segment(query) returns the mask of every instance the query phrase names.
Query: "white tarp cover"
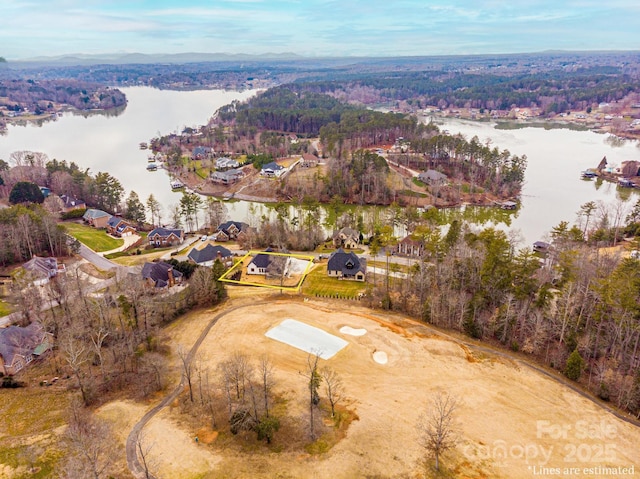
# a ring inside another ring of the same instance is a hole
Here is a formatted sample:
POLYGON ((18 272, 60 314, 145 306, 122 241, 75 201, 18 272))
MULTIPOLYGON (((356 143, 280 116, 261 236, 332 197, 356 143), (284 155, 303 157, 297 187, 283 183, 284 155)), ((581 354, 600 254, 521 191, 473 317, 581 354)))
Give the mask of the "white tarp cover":
POLYGON ((332 335, 320 329, 292 319, 285 319, 282 323, 266 332, 265 336, 284 343, 309 353, 314 354, 318 354, 320 358, 327 360, 331 358, 349 343, 342 339, 332 335))

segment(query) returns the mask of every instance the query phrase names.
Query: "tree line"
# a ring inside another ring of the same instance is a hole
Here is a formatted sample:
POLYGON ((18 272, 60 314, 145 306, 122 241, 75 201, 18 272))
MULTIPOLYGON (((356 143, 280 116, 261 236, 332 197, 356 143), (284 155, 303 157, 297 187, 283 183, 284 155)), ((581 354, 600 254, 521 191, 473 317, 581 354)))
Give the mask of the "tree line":
POLYGON ((569 110, 583 110, 595 104, 620 100, 629 93, 640 90, 640 79, 635 75, 623 72, 621 68, 606 68, 598 67, 569 71, 557 70, 533 73, 483 74, 449 71, 394 72, 393 74, 379 73, 348 78, 295 83, 298 89, 339 96, 347 100, 367 104, 406 101, 418 108, 430 106, 485 109, 490 110, 509 110, 515 107, 525 108, 538 107, 550 112, 559 113, 569 110))
POLYGON ((0 80, 0 97, 5 97, 4 104, 15 111, 22 111, 27 109, 38 114, 53 110, 53 103, 71 106, 79 110, 100 109, 109 109, 124 106, 126 102, 126 97, 120 90, 100 85, 96 83, 82 82, 75 80, 27 80, 14 79, 10 80, 0 80))

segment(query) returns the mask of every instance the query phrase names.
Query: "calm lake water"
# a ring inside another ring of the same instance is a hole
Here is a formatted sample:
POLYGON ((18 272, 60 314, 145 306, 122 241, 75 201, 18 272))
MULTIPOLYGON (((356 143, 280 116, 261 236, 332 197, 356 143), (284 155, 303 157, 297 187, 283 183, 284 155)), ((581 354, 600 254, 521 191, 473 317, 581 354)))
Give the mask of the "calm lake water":
MULTIPOLYGON (((121 181, 128 194, 132 190, 136 191, 144 203, 151 192, 162 203, 164 220, 168 222, 170 206, 179 202, 180 193, 170 191, 168 175, 164 171, 150 172, 146 171, 148 151, 139 149, 139 144, 159 135, 180 131, 186 126, 195 127, 206 123, 218 108, 236 99, 243 100, 253 95, 255 91, 238 92, 215 90, 179 92, 142 87, 122 88, 129 100, 126 109, 117 115, 93 114, 82 116, 67 113, 56 121, 45 122, 40 125, 9 126, 7 134, 0 136, 0 158, 8 160, 11 152, 21 150, 46 152, 49 158, 76 162, 81 168, 90 168, 91 172, 107 171, 121 181)), ((495 124, 448 119, 437 121, 451 133, 461 133, 469 139, 476 134, 484 142, 490 138, 492 144, 518 155, 527 154, 528 163, 521 207, 514 213, 480 208, 466 209, 464 217, 481 225, 497 224, 519 231, 525 244, 544 238, 553 226, 564 220, 574 222, 581 204, 591 200, 613 205, 620 197, 630 207, 639 197, 635 191, 618 189, 614 184, 584 181, 579 178, 580 171, 597 165, 605 154, 610 164, 618 165, 625 160, 640 160, 640 149, 637 142, 625 141, 620 142, 609 136, 587 131, 564 129, 525 128, 511 130, 495 129, 495 124)), ((270 211, 262 205, 242 201, 227 203, 230 218, 254 223, 270 211)), ((460 212, 451 210, 452 217, 460 212)))
POLYGON ((640 161, 640 146, 638 142, 621 140, 606 134, 600 134, 590 131, 577 131, 566 128, 550 129, 531 127, 507 130, 495 128, 496 123, 466 121, 454 119, 446 119, 437 123, 452 134, 461 133, 468 139, 477 136, 483 143, 490 138, 491 144, 501 149, 507 149, 513 154, 527 156, 528 162, 521 199, 521 206, 511 220, 510 228, 521 232, 527 243, 546 238, 551 228, 562 221, 575 222, 581 205, 589 201, 602 202, 612 208, 617 201, 623 201, 629 209, 640 197, 637 191, 619 188, 613 183, 580 180, 580 172, 588 168, 595 168, 605 155, 610 166, 619 166, 623 161, 632 160, 640 161))
POLYGON ((139 144, 157 136, 181 131, 186 127, 196 127, 206 123, 218 108, 235 100, 243 100, 255 94, 255 90, 242 92, 217 90, 188 91, 184 92, 161 90, 148 87, 121 88, 129 100, 126 109, 117 115, 92 113, 88 117, 67 113, 56 121, 47 121, 40 125, 30 124, 23 126, 8 125, 8 132, 0 137, 0 158, 9 161, 10 152, 21 150, 45 152, 49 157, 76 163, 82 168, 89 168, 93 175, 104 170, 119 179, 126 191, 125 196, 133 189, 144 203, 152 192, 164 208, 167 218, 170 205, 179 203, 181 193, 172 192, 169 185, 170 180, 165 171, 147 172, 149 150, 139 150, 139 144))

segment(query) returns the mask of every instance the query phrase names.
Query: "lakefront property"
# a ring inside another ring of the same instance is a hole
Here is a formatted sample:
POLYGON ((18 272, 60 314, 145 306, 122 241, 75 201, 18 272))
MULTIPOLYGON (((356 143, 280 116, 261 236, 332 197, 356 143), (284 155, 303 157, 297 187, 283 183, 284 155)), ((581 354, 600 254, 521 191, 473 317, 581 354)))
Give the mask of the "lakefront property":
MULTIPOLYGON (((619 128, 636 105, 635 59, 617 52, 602 64, 585 55, 554 53, 501 58, 324 59, 218 63, 202 62, 69 67, 75 76, 125 85, 127 114, 60 116, 54 125, 100 125, 99 140, 77 128, 70 141, 56 128, 56 143, 91 143, 84 165, 54 147, 58 161, 34 152, 17 152, 0 166, 0 323, 2 415, 10 419, 0 437, 0 476, 87 477, 101 476, 270 478, 278 474, 289 477, 530 477, 532 463, 518 454, 484 454, 497 444, 544 446, 546 469, 567 467, 565 442, 551 438, 545 425, 598 425, 617 432, 606 440, 617 452, 597 467, 618 470, 638 465, 638 328, 634 328, 637 305, 639 216, 635 214, 638 148, 588 131, 495 128, 494 116, 517 128, 516 121, 559 117, 556 108, 577 121, 601 115, 619 128), (423 447, 430 427, 421 424, 436 403, 451 406, 454 442, 437 454, 423 447), (104 227, 124 251, 96 254, 87 249, 88 235, 105 236, 104 227), (109 151, 108 163, 92 163, 116 136, 109 128, 122 123, 123 151, 109 151), (227 99, 219 110, 178 117, 181 108, 195 111, 215 94, 227 99), (579 179, 577 173, 596 166, 603 148, 611 162, 592 178, 579 179), (222 85, 261 91, 187 90, 222 85), (154 174, 144 172, 149 163, 159 166, 154 174), (479 124, 455 117, 486 119, 479 124), (597 97, 618 98, 599 105, 597 97)), ((12 89, 4 85, 0 111, 8 112, 49 88, 38 76, 16 83, 19 100, 7 100, 12 89)), ((94 104, 102 93, 69 77, 58 93, 94 104)), ((602 437, 580 437, 581 452, 602 447, 602 437)), ((46 125, 27 130, 34 138, 48 130, 46 125)), ((20 128, 0 137, 0 144, 22 133, 20 128)), ((40 99, 31 108, 49 109, 40 99)))

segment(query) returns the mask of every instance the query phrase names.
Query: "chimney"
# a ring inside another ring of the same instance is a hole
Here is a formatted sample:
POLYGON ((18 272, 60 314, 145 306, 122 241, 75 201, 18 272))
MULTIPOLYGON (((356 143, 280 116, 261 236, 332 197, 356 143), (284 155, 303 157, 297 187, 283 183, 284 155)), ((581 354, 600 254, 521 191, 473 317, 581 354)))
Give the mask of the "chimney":
POLYGON ((171 267, 169 267, 167 271, 168 279, 168 287, 170 287, 174 286, 175 282, 173 274, 173 268, 171 267))

